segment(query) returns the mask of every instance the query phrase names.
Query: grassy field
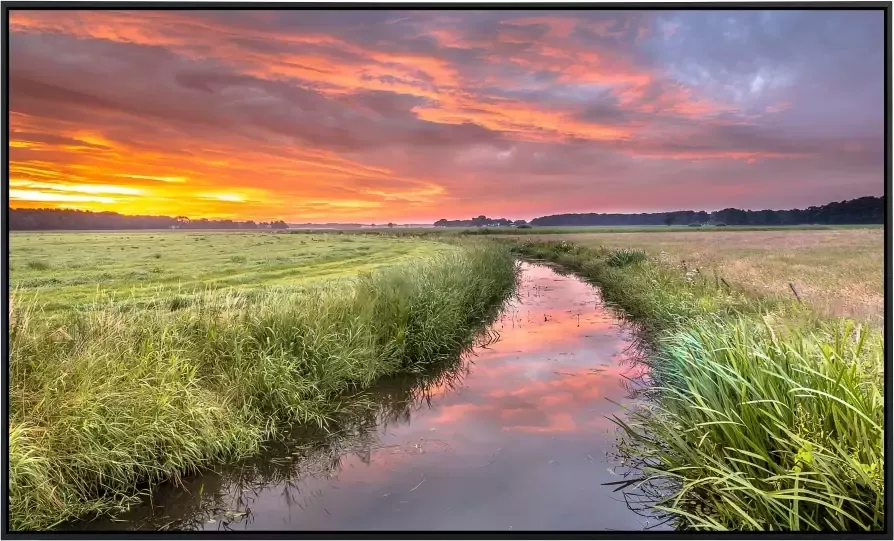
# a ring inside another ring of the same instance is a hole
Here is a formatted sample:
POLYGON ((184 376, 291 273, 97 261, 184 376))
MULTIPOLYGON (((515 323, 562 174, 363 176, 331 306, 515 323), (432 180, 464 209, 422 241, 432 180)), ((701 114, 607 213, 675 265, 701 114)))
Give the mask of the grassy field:
POLYGON ((565 241, 592 248, 626 248, 641 249, 671 265, 681 265, 724 280, 738 288, 756 296, 793 297, 792 286, 803 301, 809 303, 820 313, 830 317, 849 317, 877 326, 881 326, 884 310, 883 269, 884 261, 884 229, 879 226, 741 226, 692 228, 687 226, 653 226, 606 227, 598 226, 536 227, 531 229, 499 228, 445 228, 402 230, 364 230, 366 234, 431 238, 461 236, 526 239, 532 241, 565 241))
POLYGON ((319 278, 331 279, 355 276, 383 266, 410 261, 456 250, 456 246, 414 239, 312 234, 293 235, 255 232, 167 232, 46 233, 15 233, 10 236, 10 289, 17 299, 24 301, 36 297, 47 310, 64 310, 109 297, 138 304, 161 298, 192 294, 199 290, 233 287, 250 290, 301 286, 319 278))
POLYGON ((687 225, 675 225, 669 226, 661 225, 659 226, 538 226, 525 229, 510 227, 478 228, 448 228, 444 230, 486 235, 495 234, 534 235, 546 235, 592 233, 677 233, 682 232, 721 233, 733 231, 790 231, 794 230, 811 231, 851 229, 884 229, 878 225, 809 225, 775 226, 750 225, 717 227, 713 226, 691 227, 687 225))
MULTIPOLYGON (((648 380, 638 390, 646 400, 631 411, 628 420, 615 419, 622 429, 618 452, 631 471, 618 488, 637 487, 643 505, 666 516, 679 528, 706 530, 792 530, 879 531, 885 525, 883 424, 884 420, 884 343, 880 325, 860 326, 851 320, 830 316, 821 302, 798 303, 792 296, 762 295, 743 287, 733 276, 738 253, 756 267, 775 252, 803 246, 826 271, 812 276, 831 276, 839 285, 864 278, 869 284, 881 279, 881 232, 811 232, 813 242, 805 242, 802 232, 780 233, 775 247, 760 233, 729 233, 725 242, 709 241, 724 236, 691 234, 543 237, 503 238, 518 254, 555 261, 600 284, 605 300, 620 309, 644 331, 649 352, 642 360, 650 367, 648 380), (845 250, 843 238, 863 240, 862 254, 876 256, 875 273, 842 256, 821 257, 825 250, 835 254, 828 235, 837 235, 839 250, 845 250), (692 260, 719 256, 719 268, 731 281, 731 288, 706 273, 699 274, 672 263, 671 258, 692 260), (863 237, 876 234, 877 243, 863 237)), ((771 262, 786 277, 799 258, 771 262)))
POLYGON ((24 233, 11 235, 10 380, 10 515, 14 528, 44 527, 94 510, 110 511, 131 501, 137 482, 178 476, 215 462, 257 453, 259 442, 278 434, 278 427, 297 422, 327 425, 345 407, 366 407, 359 393, 382 375, 416 372, 459 351, 515 282, 510 253, 556 261, 601 285, 604 297, 640 327, 652 350, 646 401, 622 424, 621 456, 632 467, 630 482, 645 481, 652 508, 669 514, 680 528, 779 530, 876 530, 884 523, 883 450, 883 230, 879 228, 660 228, 538 228, 520 231, 445 229, 348 232, 190 232, 24 233), (804 302, 794 299, 791 282, 804 302))
POLYGON ((11 284, 18 284, 9 308, 9 516, 12 529, 42 529, 90 512, 111 512, 131 504, 140 485, 189 473, 217 462, 257 453, 261 444, 295 423, 326 426, 344 410, 369 406, 361 391, 386 374, 416 373, 459 354, 514 287, 517 269, 508 251, 470 242, 451 245, 420 240, 367 237, 240 233, 70 234, 13 235, 11 284), (97 286, 87 279, 104 276, 97 286))
POLYGON ((884 260, 883 228, 802 229, 798 228, 778 228, 773 230, 745 231, 732 229, 715 230, 680 231, 630 232, 624 234, 600 232, 517 236, 517 238, 533 241, 563 241, 590 248, 619 248, 642 249, 672 265, 684 265, 691 270, 697 269, 714 280, 715 273, 736 287, 761 296, 793 297, 791 283, 802 299, 824 314, 830 316, 847 316, 881 326, 884 309, 883 273, 884 260))

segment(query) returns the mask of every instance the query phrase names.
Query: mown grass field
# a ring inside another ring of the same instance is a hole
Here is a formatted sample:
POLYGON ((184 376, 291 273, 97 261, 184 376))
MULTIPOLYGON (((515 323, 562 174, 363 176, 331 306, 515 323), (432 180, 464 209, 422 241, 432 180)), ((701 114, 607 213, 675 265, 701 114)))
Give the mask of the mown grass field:
POLYGON ((662 256, 671 265, 684 265, 690 270, 698 269, 712 279, 717 275, 736 287, 756 295, 793 298, 791 283, 802 299, 823 314, 830 316, 845 316, 881 326, 884 309, 883 272, 884 262, 884 230, 880 228, 853 227, 832 229, 777 228, 769 230, 707 229, 674 231, 658 229, 646 232, 591 232, 538 234, 515 235, 519 240, 569 242, 589 248, 641 249, 656 257, 662 256))
POLYGON ((122 302, 137 302, 193 294, 199 290, 237 287, 248 290, 305 285, 314 280, 351 277, 380 267, 419 259, 456 250, 455 246, 415 239, 313 234, 278 234, 267 232, 154 232, 40 233, 15 233, 10 235, 10 291, 22 302, 35 298, 47 310, 63 310, 110 297, 122 302))
POLYGON ((247 233, 174 233, 14 234, 11 248, 13 297, 9 307, 9 513, 11 529, 42 529, 95 512, 113 512, 134 503, 136 492, 147 483, 179 477, 215 463, 257 453, 261 445, 298 423, 326 427, 346 409, 362 409, 370 404, 362 392, 383 375, 421 372, 429 365, 455 359, 514 288, 517 269, 509 251, 472 242, 451 245, 416 239, 247 233))

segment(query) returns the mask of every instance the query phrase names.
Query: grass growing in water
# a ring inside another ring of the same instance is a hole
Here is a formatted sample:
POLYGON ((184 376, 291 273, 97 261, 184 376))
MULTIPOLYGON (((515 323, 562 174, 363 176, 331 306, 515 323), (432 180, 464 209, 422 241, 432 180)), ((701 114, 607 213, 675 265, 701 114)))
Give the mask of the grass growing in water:
POLYGON ((884 527, 883 384, 883 339, 879 328, 855 326, 852 321, 821 318, 807 305, 758 296, 719 284, 711 278, 649 260, 620 268, 611 264, 614 252, 604 249, 589 249, 566 242, 517 243, 514 248, 524 255, 556 261, 599 283, 605 299, 623 310, 643 327, 656 349, 648 359, 653 386, 643 391, 651 398, 631 412, 627 420, 616 419, 623 431, 620 452, 634 473, 620 485, 645 487, 650 507, 671 517, 678 527, 711 530, 879 530, 884 527))
POLYGON ((298 422, 325 426, 348 402, 335 398, 361 390, 383 375, 424 370, 426 365, 448 358, 467 345, 483 318, 514 288, 516 268, 509 252, 491 247, 467 246, 422 262, 406 263, 367 274, 354 281, 323 282, 301 291, 271 291, 209 290, 173 311, 163 299, 156 303, 161 309, 124 309, 114 306, 68 311, 46 319, 32 302, 10 306, 10 455, 9 486, 10 526, 18 530, 46 528, 88 512, 117 510, 133 502, 136 484, 184 475, 214 462, 257 453, 261 440, 277 436, 283 426, 298 422))

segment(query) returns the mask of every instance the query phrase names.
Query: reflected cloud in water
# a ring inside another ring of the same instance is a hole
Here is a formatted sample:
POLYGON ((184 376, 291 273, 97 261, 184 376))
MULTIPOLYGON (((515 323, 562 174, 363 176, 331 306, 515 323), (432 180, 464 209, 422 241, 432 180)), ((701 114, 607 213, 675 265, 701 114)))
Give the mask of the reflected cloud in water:
POLYGON ((261 530, 492 529, 606 529, 637 530, 649 525, 604 483, 621 479, 612 471, 616 429, 609 417, 618 413, 630 390, 625 384, 637 368, 630 361, 633 337, 602 304, 597 290, 573 276, 562 276, 549 267, 525 263, 517 296, 507 304, 489 329, 499 334, 499 341, 470 350, 460 358, 425 374, 384 380, 368 393, 375 406, 340 420, 333 435, 307 429, 296 430, 285 444, 272 445, 263 455, 184 480, 182 486, 161 485, 153 491, 152 498, 121 517, 126 522, 94 521, 76 527, 91 529, 257 529, 261 530))

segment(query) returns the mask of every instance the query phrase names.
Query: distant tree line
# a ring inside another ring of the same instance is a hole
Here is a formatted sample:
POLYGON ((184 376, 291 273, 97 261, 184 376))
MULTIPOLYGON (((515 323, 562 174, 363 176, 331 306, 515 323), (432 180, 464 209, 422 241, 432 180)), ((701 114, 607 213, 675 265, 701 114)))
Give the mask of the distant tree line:
POLYGON ((184 216, 172 217, 167 216, 125 215, 113 212, 97 212, 63 209, 9 209, 9 230, 107 230, 132 229, 289 229, 285 221, 264 222, 223 220, 191 219, 184 216))
MULTIPOLYGON (((884 224, 884 197, 862 197, 855 199, 802 209, 753 211, 730 208, 712 212, 690 210, 660 213, 618 214, 562 214, 534 218, 529 224, 536 226, 604 225, 609 226, 683 225, 709 223, 731 225, 884 224)), ((98 212, 64 209, 9 209, 9 230, 105 230, 128 229, 289 229, 288 224, 282 220, 267 222, 197 219, 190 219, 184 216, 171 217, 167 216, 125 215, 113 212, 98 212)), ((526 226, 525 220, 493 219, 483 215, 467 220, 437 220, 434 225, 440 227, 465 227, 526 226)))
POLYGON ((435 222, 433 226, 440 227, 474 227, 501 226, 526 225, 525 220, 518 220, 514 221, 502 218, 494 219, 482 215, 469 220, 451 220, 441 219, 435 222))
POLYGON ((828 225, 839 224, 884 224, 884 197, 862 197, 853 200, 834 202, 821 206, 813 206, 806 209, 776 210, 763 210, 757 211, 729 208, 709 213, 702 211, 682 211, 659 213, 621 214, 563 214, 546 216, 533 219, 530 225, 539 226, 573 226, 594 225, 615 226, 682 225, 709 223, 731 225, 793 225, 816 224, 828 225))
POLYGON ((346 229, 358 229, 365 226, 358 223, 290 223, 288 227, 295 228, 302 228, 306 229, 311 228, 315 228, 346 229))

